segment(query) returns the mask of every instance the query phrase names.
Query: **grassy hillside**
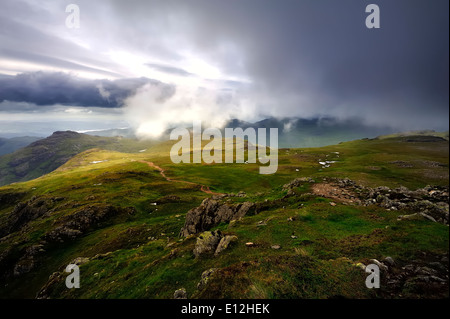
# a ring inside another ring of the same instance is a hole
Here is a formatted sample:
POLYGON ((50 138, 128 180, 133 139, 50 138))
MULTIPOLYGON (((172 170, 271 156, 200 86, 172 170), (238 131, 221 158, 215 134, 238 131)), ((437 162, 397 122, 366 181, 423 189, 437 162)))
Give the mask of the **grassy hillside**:
POLYGON ((118 137, 100 137, 68 131, 64 132, 56 132, 47 138, 36 141, 26 147, 9 154, 0 157, 0 185, 6 185, 10 183, 30 180, 39 177, 52 171, 62 165, 75 155, 89 149, 97 147, 109 150, 115 150, 127 152, 136 152, 153 144, 153 142, 139 142, 135 140, 125 139, 118 137))
POLYGON ((448 262, 449 229, 447 225, 419 217, 401 221, 397 216, 415 213, 406 208, 393 210, 374 203, 369 205, 343 196, 333 197, 334 179, 350 178, 362 188, 346 189, 341 193, 382 186, 393 188, 403 186, 413 190, 430 185, 449 186, 448 142, 443 140, 424 140, 418 137, 362 140, 314 149, 281 149, 279 155, 279 169, 275 175, 258 175, 258 164, 173 164, 169 159, 170 142, 155 145, 140 153, 126 153, 97 149, 88 150, 72 158, 55 171, 37 179, 0 187, 0 298, 34 298, 38 292, 40 297, 61 298, 172 298, 176 289, 185 288, 189 298, 331 298, 335 297, 360 298, 442 297, 442 290, 422 291, 412 284, 393 289, 385 280, 380 290, 368 290, 364 284, 366 276, 359 263, 368 264, 373 257, 380 260, 391 256, 399 267, 413 263, 448 262), (211 226, 210 230, 220 230, 223 236, 237 236, 228 248, 216 256, 206 255, 196 257, 193 253, 201 234, 179 237, 180 230, 187 222, 188 211, 200 205, 204 199, 213 197, 229 207, 245 202, 253 203, 256 208, 241 218, 211 226), (68 290, 64 284, 65 266, 77 259, 81 272, 81 288, 68 290), (233 194, 222 197, 205 193, 202 185, 217 193, 233 194), (212 272, 198 285, 206 269, 212 272), (165 170, 163 176, 157 168, 149 166, 149 162, 165 170), (299 183, 288 184, 297 178, 303 178, 299 183), (331 192, 321 192, 331 186, 331 192))
POLYGON ((414 131, 404 132, 386 135, 382 135, 376 138, 381 139, 385 139, 399 137, 408 137, 410 136, 415 137, 419 136, 428 137, 439 137, 444 139, 448 141, 449 139, 449 131, 443 132, 436 132, 433 130, 423 130, 419 131, 414 131))

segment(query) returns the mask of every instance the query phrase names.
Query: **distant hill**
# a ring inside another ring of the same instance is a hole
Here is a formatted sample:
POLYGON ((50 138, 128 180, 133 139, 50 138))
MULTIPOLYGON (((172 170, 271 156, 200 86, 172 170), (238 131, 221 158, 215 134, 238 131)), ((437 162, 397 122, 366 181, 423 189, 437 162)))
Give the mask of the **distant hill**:
POLYGON ((399 137, 410 137, 414 136, 433 137, 440 138, 444 139, 448 141, 449 139, 449 131, 443 132, 437 132, 433 130, 421 130, 417 131, 412 131, 404 132, 378 136, 377 139, 385 139, 399 137))
POLYGON ((11 153, 36 141, 42 138, 38 137, 35 137, 25 136, 24 137, 4 138, 0 138, 0 156, 10 153, 11 153))
POLYGON ((137 152, 143 148, 154 143, 150 141, 143 142, 117 137, 103 137, 87 135, 69 131, 57 132, 47 138, 36 141, 31 144, 12 153, 0 157, 0 186, 16 182, 30 180, 39 177, 52 171, 65 163, 75 155, 92 148, 99 148, 108 150, 128 152, 137 152))

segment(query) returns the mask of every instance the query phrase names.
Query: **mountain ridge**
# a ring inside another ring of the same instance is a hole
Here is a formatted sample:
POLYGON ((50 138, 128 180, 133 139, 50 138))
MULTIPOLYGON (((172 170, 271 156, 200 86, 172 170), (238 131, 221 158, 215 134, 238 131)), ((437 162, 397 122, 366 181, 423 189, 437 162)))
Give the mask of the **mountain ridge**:
POLYGON ((64 164, 74 156, 82 152, 92 148, 103 148, 108 150, 137 151, 147 145, 151 145, 155 142, 140 142, 119 137, 101 137, 78 133, 71 131, 57 131, 47 138, 37 140, 29 145, 14 152, 0 157, 0 185, 6 185, 15 182, 25 181, 33 179, 49 173, 64 164))

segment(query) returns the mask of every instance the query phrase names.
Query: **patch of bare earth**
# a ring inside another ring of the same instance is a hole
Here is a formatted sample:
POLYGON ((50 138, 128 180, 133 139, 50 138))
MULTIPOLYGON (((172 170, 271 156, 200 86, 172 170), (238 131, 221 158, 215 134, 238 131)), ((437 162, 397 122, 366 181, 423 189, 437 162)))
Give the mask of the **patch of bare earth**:
POLYGON ((312 194, 322 197, 329 198, 342 203, 353 204, 359 204, 361 203, 357 196, 353 192, 346 188, 344 188, 336 184, 332 183, 317 183, 312 186, 312 194))

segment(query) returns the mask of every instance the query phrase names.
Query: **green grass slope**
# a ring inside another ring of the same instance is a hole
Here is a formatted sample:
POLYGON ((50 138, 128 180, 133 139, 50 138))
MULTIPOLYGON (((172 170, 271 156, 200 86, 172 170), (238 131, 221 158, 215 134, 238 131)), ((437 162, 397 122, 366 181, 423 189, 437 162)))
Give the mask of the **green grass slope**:
MULTIPOLYGON (((411 137, 406 141, 401 137, 386 139, 361 140, 315 149, 282 149, 279 153, 279 169, 275 175, 259 175, 259 164, 173 164, 168 156, 172 142, 158 144, 141 153, 126 153, 97 149, 88 150, 72 158, 56 170, 37 179, 0 187, 0 298, 33 298, 44 287, 41 296, 53 298, 172 298, 175 290, 185 288, 189 298, 365 298, 386 297, 387 291, 367 289, 364 284, 366 275, 356 264, 391 256, 400 264, 419 258, 448 253, 449 235, 448 226, 423 219, 400 221, 396 218, 404 212, 387 210, 375 205, 364 206, 339 203, 333 207, 331 199, 312 194, 313 183, 304 183, 294 189, 295 196, 287 197, 283 185, 299 177, 311 177, 320 183, 325 178, 350 178, 360 184, 373 187, 384 185, 390 187, 404 186, 414 189, 428 185, 448 185, 448 141, 427 140, 411 137), (224 199, 229 205, 245 201, 257 203, 261 208, 257 214, 249 214, 235 222, 216 225, 212 230, 221 230, 224 235, 235 235, 238 239, 218 256, 195 257, 193 252, 198 234, 182 239, 178 235, 185 222, 186 213, 212 195, 202 192, 201 184, 218 193, 246 193, 245 197, 228 197, 224 199), (78 257, 81 271, 81 289, 66 289, 64 267, 78 257), (207 285, 198 286, 203 271, 216 268, 207 285), (152 162, 164 169, 167 176, 178 182, 168 180, 145 162, 152 162), (318 162, 335 161, 328 168, 318 162)), ((406 290, 401 294, 414 297, 417 292, 406 290)))
POLYGON ((30 180, 46 174, 54 170, 66 162, 75 155, 92 148, 98 147, 103 149, 114 150, 129 152, 136 152, 153 144, 152 142, 139 142, 135 140, 128 139, 124 139, 120 137, 102 137, 76 133, 76 132, 67 131, 65 132, 56 132, 47 138, 36 141, 27 146, 13 153, 5 155, 0 157, 0 185, 6 185, 10 183, 30 180))

